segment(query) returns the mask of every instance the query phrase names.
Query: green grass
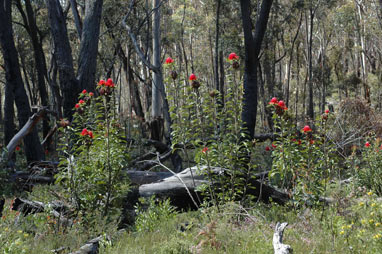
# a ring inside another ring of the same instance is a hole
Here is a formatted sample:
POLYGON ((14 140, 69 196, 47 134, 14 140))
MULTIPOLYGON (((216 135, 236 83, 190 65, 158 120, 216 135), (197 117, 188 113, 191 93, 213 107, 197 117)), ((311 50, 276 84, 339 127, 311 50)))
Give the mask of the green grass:
MULTIPOLYGON (((284 243, 291 245, 295 253, 381 253, 382 245, 382 201, 374 194, 365 190, 358 190, 353 188, 335 187, 329 194, 337 200, 329 206, 313 208, 308 206, 296 209, 290 206, 255 204, 250 208, 245 209, 236 203, 232 203, 218 207, 202 208, 198 211, 194 211, 174 214, 166 202, 158 204, 154 208, 141 213, 141 219, 137 227, 117 233, 117 221, 107 222, 100 219, 90 224, 81 222, 65 229, 56 224, 43 213, 25 216, 18 216, 16 212, 9 210, 10 200, 7 200, 4 217, 0 221, 0 253, 29 253, 33 254, 50 253, 54 249, 66 247, 65 253, 76 250, 88 240, 102 234, 110 236, 112 240, 102 241, 100 253, 173 254, 201 253, 205 254, 238 253, 273 253, 272 239, 276 222, 288 222, 289 224, 284 233, 284 243)), ((30 195, 36 200, 39 194, 42 200, 48 200, 49 196, 43 196, 44 190, 37 190, 30 195)))
POLYGON ((380 253, 381 242, 371 238, 377 231, 370 232, 369 242, 363 242, 354 235, 341 235, 341 225, 346 225, 346 216, 341 216, 335 206, 326 209, 322 220, 322 209, 303 209, 296 211, 278 206, 256 205, 253 209, 245 210, 235 204, 231 204, 224 207, 220 212, 212 208, 207 209, 202 212, 190 212, 177 215, 175 219, 164 221, 152 232, 141 233, 127 232, 116 241, 113 246, 105 249, 104 253, 198 253, 273 253, 272 239, 275 225, 277 221, 290 223, 284 233, 284 243, 291 245, 295 253, 380 253), (216 222, 216 230, 208 229, 212 221, 216 222), (198 243, 201 247, 200 252, 196 252, 198 243), (187 230, 183 229, 187 223, 187 230))

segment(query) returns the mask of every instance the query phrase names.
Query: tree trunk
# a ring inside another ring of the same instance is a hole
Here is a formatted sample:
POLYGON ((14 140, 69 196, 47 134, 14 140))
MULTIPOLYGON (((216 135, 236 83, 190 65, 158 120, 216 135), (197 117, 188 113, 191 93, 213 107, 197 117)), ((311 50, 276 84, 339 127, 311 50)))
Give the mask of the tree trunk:
POLYGON ((79 15, 78 11, 77 4, 76 0, 70 0, 71 8, 74 19, 75 24, 78 36, 81 41, 82 31, 82 22, 79 15))
POLYGON ((253 139, 255 130, 258 100, 257 75, 258 58, 264 36, 267 26, 269 15, 273 0, 263 0, 262 3, 260 12, 256 23, 254 35, 252 33, 252 23, 250 15, 251 15, 250 0, 240 0, 244 34, 245 56, 244 88, 243 106, 242 113, 243 126, 248 135, 248 138, 253 139))
POLYGON ((160 9, 159 7, 161 0, 154 0, 153 3, 154 14, 153 21, 153 29, 152 33, 153 39, 153 65, 158 69, 153 73, 152 94, 152 112, 151 116, 154 121, 159 118, 162 118, 161 90, 163 87, 163 81, 161 73, 161 61, 160 54, 161 50, 160 39, 160 9))
POLYGON ((309 92, 308 99, 308 108, 307 113, 308 117, 312 120, 314 119, 314 112, 313 91, 313 78, 312 61, 312 57, 313 37, 314 13, 312 3, 309 10, 310 15, 309 24, 309 28, 308 51, 308 71, 309 75, 308 88, 309 89, 308 94, 309 92))
POLYGON ((80 49, 77 78, 79 82, 79 86, 80 90, 85 89, 88 91, 95 91, 95 79, 97 62, 98 46, 99 37, 100 29, 100 25, 102 10, 103 0, 87 0, 85 7, 85 15, 81 39, 80 49))
MULTIPOLYGON (((11 0, 0 0, 0 41, 2 49, 5 67, 6 87, 10 88, 15 99, 20 129, 28 121, 31 111, 29 101, 26 93, 21 75, 18 59, 18 54, 13 39, 13 33, 11 15, 11 0)), ((44 156, 43 150, 36 130, 35 130, 24 138, 25 152, 28 162, 36 160, 42 160, 44 156)))
POLYGON ((59 81, 63 99, 62 103, 63 107, 64 117, 70 120, 72 119, 73 112, 73 108, 76 103, 79 91, 80 92, 74 72, 73 64, 72 53, 67 32, 66 23, 62 8, 59 0, 46 0, 48 10, 51 32, 53 40, 53 47, 54 57, 56 60, 59 76, 59 81))
MULTIPOLYGON (((46 65, 45 58, 41 42, 38 37, 38 29, 36 23, 35 16, 31 4, 30 0, 25 0, 26 11, 28 23, 24 24, 29 27, 29 35, 30 35, 34 52, 34 57, 37 74, 37 82, 40 95, 41 101, 42 106, 48 106, 48 94, 46 88, 45 78, 47 75, 47 70, 46 65)), ((43 121, 43 136, 45 137, 48 133, 50 129, 48 119, 45 118, 43 121)))
POLYGON ((216 32, 215 41, 215 89, 218 91, 220 91, 219 82, 219 33, 219 22, 220 14, 221 0, 217 0, 216 15, 216 28, 215 34, 216 32))

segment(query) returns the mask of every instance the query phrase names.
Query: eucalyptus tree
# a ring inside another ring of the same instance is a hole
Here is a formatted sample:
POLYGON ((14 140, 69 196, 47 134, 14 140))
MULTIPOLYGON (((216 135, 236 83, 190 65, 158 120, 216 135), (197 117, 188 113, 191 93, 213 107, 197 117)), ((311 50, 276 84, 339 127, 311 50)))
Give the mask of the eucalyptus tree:
MULTIPOLYGON (((8 114, 13 114, 13 99, 17 108, 17 114, 20 128, 22 128, 31 115, 31 110, 28 98, 24 86, 23 80, 21 75, 18 57, 18 53, 15 47, 12 24, 12 0, 0 0, 0 42, 4 60, 5 71, 6 79, 5 94, 9 96, 6 100, 4 111, 6 120, 5 125, 5 141, 10 140, 14 133, 9 129, 13 127, 13 116, 8 116, 8 114)), ((25 153, 28 161, 41 160, 45 157, 43 151, 36 129, 33 129, 24 139, 25 149, 25 153)))

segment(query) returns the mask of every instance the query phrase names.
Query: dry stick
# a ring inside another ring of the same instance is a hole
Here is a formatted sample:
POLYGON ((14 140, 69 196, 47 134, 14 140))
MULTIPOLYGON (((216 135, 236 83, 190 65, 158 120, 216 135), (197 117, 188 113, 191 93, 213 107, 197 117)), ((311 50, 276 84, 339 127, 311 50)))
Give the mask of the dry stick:
MULTIPOLYGON (((177 173, 176 173, 166 166, 160 162, 159 155, 159 153, 157 153, 157 161, 158 165, 162 166, 164 168, 173 174, 184 186, 187 192, 195 206, 196 207, 199 209, 199 207, 197 203, 194 199, 190 191, 185 183, 181 178, 182 177, 179 177, 177 173)), ((191 169, 190 169, 191 171, 193 170, 191 169)))

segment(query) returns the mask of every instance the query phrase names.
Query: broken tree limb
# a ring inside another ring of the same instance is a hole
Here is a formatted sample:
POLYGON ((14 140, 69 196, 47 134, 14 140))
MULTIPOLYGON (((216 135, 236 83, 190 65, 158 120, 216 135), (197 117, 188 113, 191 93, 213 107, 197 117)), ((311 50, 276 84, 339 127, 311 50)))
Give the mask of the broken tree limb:
POLYGON ((48 133, 47 135, 41 143, 41 145, 45 147, 48 146, 52 138, 52 137, 56 131, 57 131, 58 127, 56 124, 48 133))
POLYGON ((7 152, 4 152, 2 158, 3 156, 3 160, 9 161, 11 159, 14 152, 17 146, 25 136, 27 136, 32 131, 35 126, 43 117, 48 111, 47 107, 43 107, 36 113, 31 116, 23 127, 11 140, 8 144, 6 148, 7 148, 7 152))
POLYGON ((273 240, 274 254, 289 254, 293 253, 293 251, 290 245, 283 244, 282 241, 283 237, 283 233, 288 224, 287 222, 281 223, 277 222, 275 229, 275 232, 273 236, 273 240))

